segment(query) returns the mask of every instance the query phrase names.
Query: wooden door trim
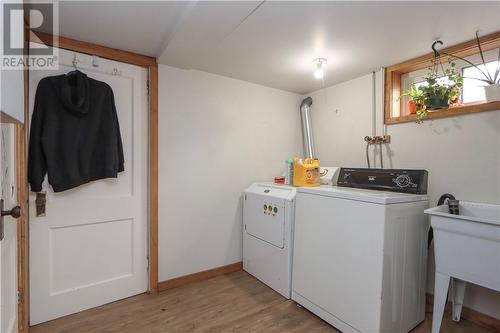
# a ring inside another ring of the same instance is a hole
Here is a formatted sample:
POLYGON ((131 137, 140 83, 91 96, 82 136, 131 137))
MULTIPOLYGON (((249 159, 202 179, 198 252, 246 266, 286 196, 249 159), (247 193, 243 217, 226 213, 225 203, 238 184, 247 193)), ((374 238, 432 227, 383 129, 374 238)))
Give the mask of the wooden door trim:
MULTIPOLYGON (((17 201, 22 213, 18 219, 17 232, 17 279, 18 301, 17 315, 18 327, 19 333, 28 332, 29 325, 28 316, 28 298, 29 290, 28 261, 28 201, 27 166, 26 135, 27 132, 24 124, 18 124, 16 127, 16 175, 17 201)), ((27 98, 25 93, 25 104, 27 98)), ((25 84, 25 91, 27 89, 25 84)))
MULTIPOLYGON (((158 293, 158 66, 155 58, 139 54, 63 37, 52 38, 52 36, 44 33, 35 32, 38 38, 49 45, 68 50, 97 56, 116 61, 143 67, 148 70, 149 105, 148 110, 148 148, 149 152, 148 171, 148 239, 149 281, 148 293, 158 293), (58 40, 57 45, 52 44, 53 40, 58 40)), ((18 262, 18 287, 21 292, 18 312, 19 332, 28 332, 29 325, 28 318, 29 301, 28 248, 29 244, 28 233, 28 198, 29 192, 27 180, 27 139, 29 124, 29 74, 26 70, 25 79, 25 125, 18 125, 17 129, 16 151, 19 151, 17 180, 18 186, 18 200, 24 212, 20 218, 18 236, 18 249, 20 256, 18 262)))
POLYGON ((34 33, 44 44, 72 51, 93 55, 112 60, 144 67, 157 66, 156 58, 139 54, 99 45, 77 40, 60 36, 53 38, 53 36, 49 34, 35 31, 34 33))
POLYGON ((148 202, 149 226, 149 293, 158 293, 158 65, 156 64, 149 66, 149 174, 148 188, 149 194, 148 202))
MULTIPOLYGON (((25 64, 23 68, 24 118, 24 122, 20 124, 16 125, 16 172, 17 200, 18 204, 21 208, 21 215, 18 219, 17 238, 17 284, 18 300, 17 313, 18 333, 28 333, 29 329, 29 213, 28 208, 29 192, 27 174, 27 152, 29 116, 29 69, 25 64)), ((24 28, 25 39, 24 46, 25 56, 29 55, 29 23, 29 17, 25 15, 24 28)))

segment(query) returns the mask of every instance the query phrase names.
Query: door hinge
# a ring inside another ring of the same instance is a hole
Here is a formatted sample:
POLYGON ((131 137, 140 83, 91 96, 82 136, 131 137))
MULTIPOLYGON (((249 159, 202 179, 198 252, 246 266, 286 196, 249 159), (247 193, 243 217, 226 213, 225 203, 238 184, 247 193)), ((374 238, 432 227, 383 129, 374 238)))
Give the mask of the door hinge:
POLYGON ((149 265, 150 261, 148 256, 146 260, 147 264, 147 271, 149 271, 150 263, 149 265))
POLYGON ((21 293, 18 289, 17 292, 17 304, 21 304, 21 293))
POLYGON ((150 83, 149 78, 146 83, 147 90, 147 94, 149 95, 150 87, 150 83))
POLYGON ((247 228, 246 223, 244 226, 244 230, 248 229, 247 228))

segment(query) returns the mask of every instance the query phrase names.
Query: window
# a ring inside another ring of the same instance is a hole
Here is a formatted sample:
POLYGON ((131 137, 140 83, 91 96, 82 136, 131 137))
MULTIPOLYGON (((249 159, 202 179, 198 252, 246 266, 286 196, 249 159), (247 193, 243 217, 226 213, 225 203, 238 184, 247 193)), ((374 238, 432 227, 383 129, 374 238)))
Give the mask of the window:
MULTIPOLYGON (((432 66, 434 53, 429 54, 395 65, 386 68, 385 77, 385 124, 391 124, 416 121, 416 114, 410 114, 410 106, 414 113, 414 105, 408 104, 409 98, 400 96, 413 85, 418 87, 425 84, 425 78, 428 74, 428 68, 432 66)), ((500 102, 486 103, 483 88, 487 83, 476 79, 482 78, 481 71, 464 61, 454 58, 450 60, 456 64, 455 70, 463 75, 463 86, 457 103, 451 104, 448 108, 436 110, 428 113, 427 119, 431 119, 455 116, 463 114, 495 110, 500 110, 500 102)), ((500 31, 492 34, 480 37, 481 45, 487 66, 478 66, 483 71, 488 70, 489 73, 495 73, 497 66, 500 66, 498 59, 500 44, 500 31)), ((452 54, 461 57, 474 64, 483 64, 475 39, 470 41, 440 50, 443 52, 441 59, 443 67, 449 66, 450 57, 443 54, 452 54)), ((439 67, 439 74, 444 76, 438 79, 444 84, 448 79, 439 67)))
POLYGON ((487 72, 492 76, 493 76, 498 66, 500 66, 500 62, 498 60, 486 62, 486 71, 484 65, 480 65, 478 69, 472 66, 462 68, 462 75, 464 79, 463 84, 463 89, 462 102, 466 104, 471 103, 484 102, 485 100, 484 89, 481 88, 487 85, 487 83, 477 79, 484 79, 484 75, 480 71, 487 72))

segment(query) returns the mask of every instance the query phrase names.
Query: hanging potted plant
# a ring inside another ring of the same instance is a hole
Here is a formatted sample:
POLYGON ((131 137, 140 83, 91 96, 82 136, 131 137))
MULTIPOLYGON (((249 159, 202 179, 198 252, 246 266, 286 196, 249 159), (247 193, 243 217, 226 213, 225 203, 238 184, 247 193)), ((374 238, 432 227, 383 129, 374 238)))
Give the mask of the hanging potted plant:
POLYGON ((427 116, 429 112, 433 112, 449 108, 450 104, 457 103, 460 92, 463 85, 463 78, 455 71, 456 63, 450 63, 450 67, 445 70, 438 55, 433 62, 433 66, 429 69, 429 73, 425 78, 425 83, 417 87, 413 85, 405 92, 400 96, 409 96, 412 102, 409 106, 410 113, 412 113, 412 104, 414 104, 417 123, 421 123, 427 116), (442 68, 443 76, 439 76, 438 66, 442 68))
MULTIPOLYGON (((435 111, 448 108, 452 103, 456 103, 461 89, 463 85, 463 78, 455 71, 455 63, 450 63, 450 68, 445 69, 442 67, 444 75, 440 78, 438 75, 438 71, 434 67, 425 79, 426 84, 419 87, 423 94, 424 104, 428 111, 435 111)), ((442 66, 438 58, 436 61, 442 66)))
POLYGON ((442 44, 442 41, 435 41, 432 45, 432 49, 434 52, 433 66, 429 68, 429 73, 425 79, 426 83, 427 84, 420 87, 423 92, 425 105, 428 111, 432 111, 444 109, 447 109, 451 103, 455 102, 458 97, 463 84, 463 80, 460 75, 456 72, 456 66, 454 62, 450 62, 450 67, 445 69, 441 60, 441 54, 435 48, 436 44, 442 44), (441 68, 442 76, 439 75, 439 69, 441 68))
POLYGON ((500 48, 499 48, 496 68, 494 72, 492 73, 488 70, 484 55, 478 34, 478 31, 476 31, 476 42, 479 52, 481 59, 481 64, 477 65, 468 60, 458 56, 444 52, 440 52, 435 50, 434 45, 437 43, 444 44, 440 41, 438 41, 433 44, 433 50, 437 52, 465 62, 475 68, 481 74, 482 78, 469 78, 471 79, 478 80, 483 82, 487 84, 484 88, 486 102, 500 101, 500 48))

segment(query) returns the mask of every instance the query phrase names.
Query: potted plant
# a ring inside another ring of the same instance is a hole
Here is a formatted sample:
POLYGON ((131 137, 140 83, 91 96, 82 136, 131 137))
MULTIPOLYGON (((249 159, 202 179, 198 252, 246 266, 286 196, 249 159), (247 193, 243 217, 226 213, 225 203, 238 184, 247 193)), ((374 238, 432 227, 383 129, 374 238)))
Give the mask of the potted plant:
POLYGON ((422 90, 421 90, 414 85, 411 85, 409 90, 408 90, 402 94, 399 98, 400 99, 405 96, 409 97, 408 103, 407 101, 408 109, 410 114, 416 114, 418 109, 419 110, 423 108, 424 108, 424 101, 423 94, 422 90))
MULTIPOLYGON (((461 60, 472 66, 478 70, 483 77, 481 78, 469 78, 484 82, 488 85, 484 87, 486 102, 500 101, 500 47, 498 52, 497 65, 494 73, 490 73, 490 72, 487 68, 486 63, 478 34, 478 31, 476 31, 476 42, 479 52, 481 59, 481 64, 477 65, 468 60, 458 56, 444 52, 440 52, 441 53, 450 57, 461 60)), ((441 40, 436 42, 442 44, 441 40)), ((435 52, 439 52, 435 50, 433 46, 433 49, 435 52)))
POLYGON ((456 65, 452 62, 449 68, 443 70, 444 75, 443 78, 447 78, 447 80, 439 80, 438 71, 433 69, 425 79, 427 84, 420 87, 423 93, 424 103, 428 111, 434 111, 448 108, 450 104, 457 102, 458 97, 463 84, 463 79, 455 70, 456 65))
POLYGON ((405 92, 400 96, 410 96, 411 105, 409 101, 410 114, 412 112, 412 104, 414 104, 417 123, 421 123, 427 116, 429 111, 431 112, 449 108, 450 104, 457 103, 459 94, 463 84, 463 78, 455 71, 456 63, 450 63, 450 67, 445 70, 438 57, 434 63, 425 79, 425 83, 417 87, 413 85, 405 92), (443 78, 447 78, 447 80, 440 79, 438 73, 438 64, 442 66, 443 78))

